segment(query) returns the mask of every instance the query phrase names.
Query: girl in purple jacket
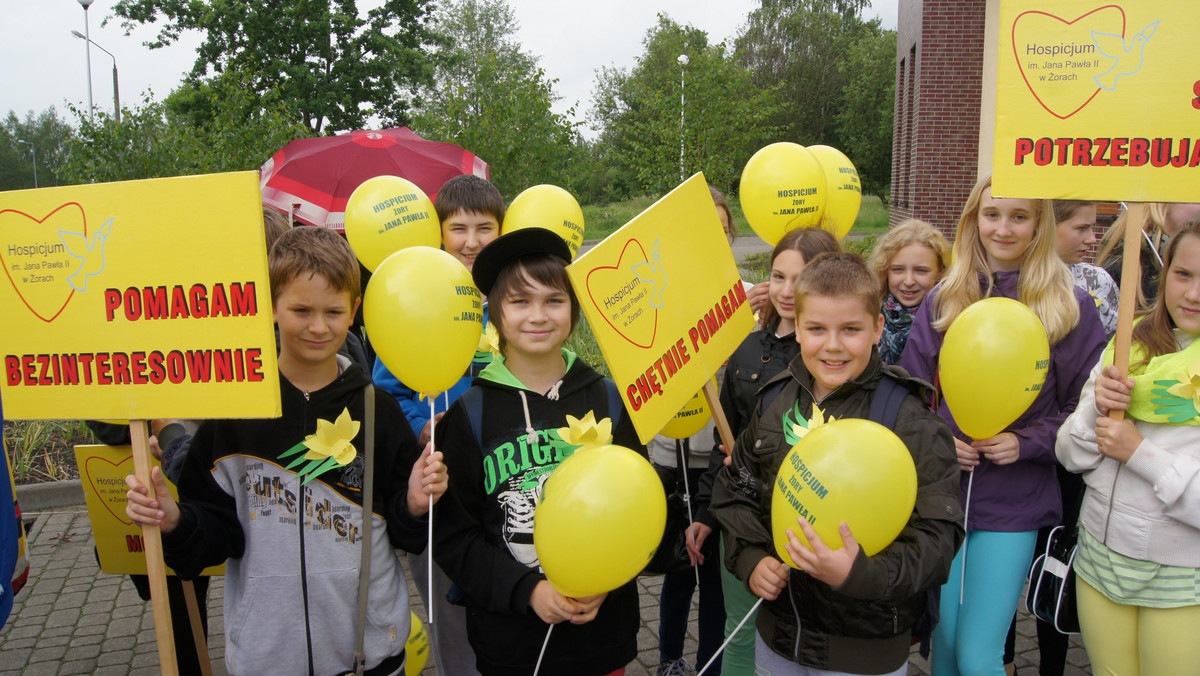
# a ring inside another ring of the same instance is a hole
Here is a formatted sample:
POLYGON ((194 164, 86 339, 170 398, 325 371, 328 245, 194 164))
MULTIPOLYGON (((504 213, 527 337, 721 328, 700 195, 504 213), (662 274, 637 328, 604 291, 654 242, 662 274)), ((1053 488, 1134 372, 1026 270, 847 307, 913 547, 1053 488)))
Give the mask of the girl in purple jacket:
POLYGON ((1005 637, 1032 559, 1038 529, 1061 521, 1062 503, 1055 471, 1055 437, 1059 427, 1078 402, 1080 390, 1105 343, 1104 331, 1090 296, 1075 287, 1070 273, 1056 253, 1056 224, 1049 200, 992 198, 990 177, 985 176, 973 188, 958 223, 954 245, 954 261, 945 279, 929 295, 916 316, 900 364, 914 376, 935 383, 943 334, 968 305, 990 296, 1013 298, 1027 305, 1045 325, 1051 347, 1049 368, 1043 388, 1027 411, 1001 433, 988 439, 970 439, 959 429, 943 401, 937 410, 955 434, 967 521, 967 540, 955 559, 947 585, 941 591, 940 622, 933 632, 932 671, 940 676, 963 674, 1003 674, 1002 656, 1005 637))

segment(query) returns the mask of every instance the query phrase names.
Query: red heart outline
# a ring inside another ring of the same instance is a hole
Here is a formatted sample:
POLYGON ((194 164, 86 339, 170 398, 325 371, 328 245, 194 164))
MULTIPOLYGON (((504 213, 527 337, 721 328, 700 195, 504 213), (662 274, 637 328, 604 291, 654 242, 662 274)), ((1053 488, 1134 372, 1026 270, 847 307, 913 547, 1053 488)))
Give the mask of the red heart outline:
POLYGON ((1100 91, 1099 86, 1086 101, 1073 111, 1065 115, 1060 115, 1049 108, 1041 99, 1026 75, 1023 63, 1017 51, 1016 32, 1020 20, 1027 15, 1039 14, 1059 21, 1069 26, 1095 13, 1112 8, 1117 9, 1121 14, 1122 19, 1121 36, 1125 38, 1126 25, 1127 21, 1123 8, 1117 5, 1106 5, 1090 11, 1070 21, 1044 11, 1032 10, 1021 13, 1013 22, 1011 34, 1011 40, 1014 58, 1018 66, 1019 71, 1029 90, 1034 97, 1043 108, 1052 115, 1060 119, 1066 119, 1077 113, 1089 104, 1100 91))
MULTIPOLYGON (((20 287, 13 278, 10 271, 10 267, 4 257, 2 249, 0 249, 0 264, 14 289, 22 301, 33 314, 44 322, 49 323, 53 322, 65 309, 76 291, 72 288, 62 305, 54 315, 48 319, 36 311, 24 296, 20 287)), ((59 211, 70 206, 78 207, 84 226, 84 237, 88 237, 86 213, 78 202, 68 202, 56 208, 41 219, 37 219, 21 211, 14 209, 8 209, 0 210, 0 215, 11 212, 22 216, 40 225, 53 216, 59 211)))
POLYGON ((605 266, 597 267, 589 271, 585 281, 589 299, 612 329, 631 344, 644 349, 649 349, 654 343, 657 333, 658 310, 654 308, 654 329, 649 344, 643 345, 633 340, 612 323, 607 314, 602 311, 592 292, 590 284, 591 276, 600 270, 618 270, 622 267, 621 263, 624 259, 626 253, 631 245, 636 245, 642 256, 642 261, 649 261, 640 242, 634 239, 630 239, 625 244, 618 259, 618 263, 614 266, 605 266))
POLYGON ((104 457, 96 456, 91 456, 86 460, 83 468, 90 486, 91 486, 93 493, 109 513, 113 515, 118 521, 127 526, 133 526, 132 521, 127 519, 123 510, 119 514, 112 509, 107 500, 104 499, 94 482, 93 478, 95 475, 91 470, 91 463, 94 461, 104 462, 117 468, 126 463, 132 461, 133 457, 131 454, 119 462, 113 462, 104 457))

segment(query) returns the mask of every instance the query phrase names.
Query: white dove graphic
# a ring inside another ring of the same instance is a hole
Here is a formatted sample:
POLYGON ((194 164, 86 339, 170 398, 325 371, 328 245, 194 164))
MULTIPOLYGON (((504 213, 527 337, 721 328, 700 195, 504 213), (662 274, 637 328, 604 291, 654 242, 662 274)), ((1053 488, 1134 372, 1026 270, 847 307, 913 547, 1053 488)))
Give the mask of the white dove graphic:
POLYGON ((68 254, 82 261, 77 271, 65 279, 75 291, 86 292, 89 278, 102 272, 105 267, 105 245, 114 219, 110 218, 95 232, 90 242, 85 234, 58 230, 59 236, 67 250, 68 254))
POLYGON ((662 268, 659 242, 656 238, 653 251, 649 261, 636 264, 631 268, 641 281, 652 284, 650 306, 656 309, 662 309, 663 305, 662 292, 667 285, 667 277, 665 272, 662 268))
POLYGON ((1117 80, 1122 76, 1138 72, 1142 65, 1144 47, 1156 30, 1159 21, 1155 21, 1147 26, 1143 31, 1133 36, 1128 42, 1120 35, 1092 31, 1093 40, 1100 54, 1117 60, 1108 70, 1093 78, 1099 87, 1108 91, 1115 91, 1117 80))

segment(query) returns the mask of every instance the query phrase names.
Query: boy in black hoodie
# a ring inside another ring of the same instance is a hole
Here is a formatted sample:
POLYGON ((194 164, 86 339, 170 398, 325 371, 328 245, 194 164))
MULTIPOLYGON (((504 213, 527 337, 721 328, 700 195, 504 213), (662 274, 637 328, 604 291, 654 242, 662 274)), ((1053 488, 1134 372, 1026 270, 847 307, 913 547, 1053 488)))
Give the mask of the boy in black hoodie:
POLYGON ((226 665, 230 674, 341 674, 354 669, 357 595, 364 528, 371 527, 370 590, 365 629, 365 665, 367 674, 397 674, 403 670, 410 619, 406 581, 393 546, 419 553, 425 546, 424 515, 448 486, 440 453, 422 454, 399 406, 381 390, 374 393, 374 497, 370 522, 364 525, 363 495, 366 387, 373 387, 366 371, 338 354, 361 298, 358 265, 347 243, 333 231, 307 227, 289 230, 273 247, 269 264, 274 314, 280 337, 279 371, 283 417, 277 419, 205 421, 195 435, 179 481, 180 503, 171 500, 161 470, 152 470, 157 500, 150 500, 137 478, 128 476, 127 515, 136 522, 161 526, 166 561, 184 580, 195 576, 205 567, 227 561, 225 597, 226 665), (307 455, 329 458, 316 467, 294 461, 307 455))
POLYGON ((540 228, 526 228, 502 236, 481 250, 472 271, 477 287, 491 299, 492 319, 500 335, 500 353, 450 409, 436 431, 437 447, 444 450, 453 482, 435 515, 435 560, 466 595, 468 637, 477 658, 477 669, 485 676, 527 676, 533 672, 550 625, 556 625, 547 643, 540 673, 597 676, 619 673, 636 656, 639 615, 635 581, 595 597, 573 599, 560 596, 540 570, 533 542, 534 512, 545 480, 571 451, 561 445, 557 429, 566 426, 566 414, 581 418, 591 411, 614 420, 614 443, 644 452, 614 386, 562 346, 579 317, 579 307, 565 272, 571 250, 557 234, 540 228))

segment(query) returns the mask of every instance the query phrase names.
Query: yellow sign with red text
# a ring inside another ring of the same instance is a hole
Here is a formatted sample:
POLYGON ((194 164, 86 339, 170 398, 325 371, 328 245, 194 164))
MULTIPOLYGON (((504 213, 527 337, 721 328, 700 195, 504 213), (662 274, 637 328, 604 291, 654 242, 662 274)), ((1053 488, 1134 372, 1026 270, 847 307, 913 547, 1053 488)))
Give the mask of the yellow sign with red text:
POLYGON ((753 328, 754 321, 737 268, 703 174, 696 174, 579 258, 567 269, 578 299, 643 443, 655 436, 716 372, 753 328))
MULTIPOLYGON (((125 513, 127 487, 125 477, 134 472, 131 446, 81 445, 75 447, 76 458, 102 572, 110 574, 147 574, 147 566, 141 526, 131 521, 125 513)), ((205 569, 202 575, 224 575, 224 569, 223 565, 205 569)), ((171 493, 177 500, 178 494, 174 485, 167 482, 171 493)))
POLYGON ((1200 4, 1175 0, 1142 0, 1118 3, 1074 0, 1005 0, 1000 6, 996 118, 993 177, 995 195, 1004 197, 1147 201, 1199 201, 1200 195, 1200 71, 1196 64, 1196 36, 1200 34, 1200 4))
POLYGON ((255 172, 236 173, 50 188, 0 193, 0 261, 7 278, 0 281, 0 302, 7 326, 0 335, 1 391, 9 419, 271 418, 280 415, 279 387, 261 205, 255 172))

